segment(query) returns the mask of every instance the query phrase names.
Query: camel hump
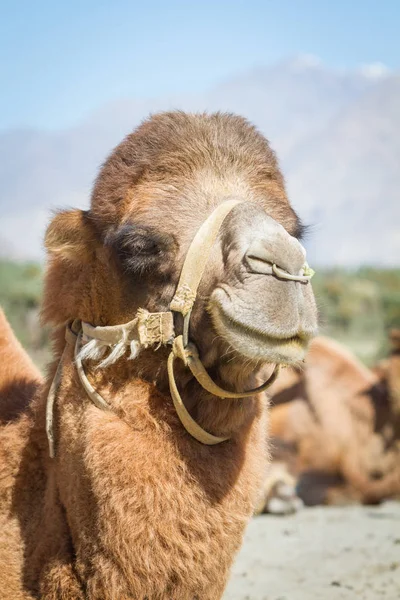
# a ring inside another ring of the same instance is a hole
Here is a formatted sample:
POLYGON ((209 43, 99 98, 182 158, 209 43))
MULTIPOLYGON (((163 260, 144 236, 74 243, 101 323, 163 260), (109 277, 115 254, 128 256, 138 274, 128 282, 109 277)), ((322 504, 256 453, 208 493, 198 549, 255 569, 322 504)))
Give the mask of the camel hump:
POLYGON ((0 423, 4 423, 15 420, 21 412, 29 403, 42 381, 42 377, 39 371, 35 366, 26 352, 17 339, 3 311, 0 306, 0 423))
POLYGON ((318 336, 311 341, 309 352, 307 358, 307 367, 319 370, 323 369, 326 376, 330 375, 333 379, 337 379, 339 375, 341 380, 360 388, 365 389, 376 382, 376 376, 370 369, 363 365, 357 357, 349 349, 339 342, 330 338, 323 336, 318 336))

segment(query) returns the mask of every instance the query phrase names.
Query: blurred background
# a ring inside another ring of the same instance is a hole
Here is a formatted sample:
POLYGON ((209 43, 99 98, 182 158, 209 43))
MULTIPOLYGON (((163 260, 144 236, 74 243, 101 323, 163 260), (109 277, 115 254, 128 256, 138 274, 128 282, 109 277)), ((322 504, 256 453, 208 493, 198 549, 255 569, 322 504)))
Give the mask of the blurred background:
POLYGON ((387 330, 400 322, 400 198, 400 48, 398 41, 400 6, 397 1, 346 0, 229 0, 191 2, 180 0, 142 2, 124 1, 15 2, 1 0, 0 11, 0 300, 23 342, 29 346, 40 365, 46 358, 41 349, 45 339, 35 328, 35 311, 40 298, 44 231, 53 207, 87 207, 93 180, 110 150, 151 111, 173 108, 234 111, 250 118, 267 136, 281 161, 291 201, 305 223, 311 226, 306 243, 311 264, 318 269, 315 286, 320 305, 322 331, 348 344, 365 363, 371 364, 387 352, 387 330))
MULTIPOLYGON (((313 378, 324 372, 323 389, 330 390, 357 429, 362 418, 358 401, 361 384, 350 398, 341 393, 354 378, 368 383, 374 393, 365 400, 370 417, 368 432, 375 466, 365 467, 372 481, 396 471, 400 462, 400 334, 393 330, 400 327, 400 9, 399 0, 206 0, 198 1, 70 0, 66 2, 0 0, 0 301, 16 333, 41 369, 49 358, 48 335, 38 321, 44 263, 42 239, 53 208, 88 207, 93 180, 109 151, 150 112, 174 108, 192 111, 234 111, 249 118, 264 133, 278 154, 292 204, 309 230, 305 241, 311 266, 317 271, 313 281, 321 317, 321 333, 342 344, 328 365, 318 357, 306 365, 305 375, 294 374, 288 387, 296 392, 304 386, 304 405, 318 407, 319 397, 313 397, 313 378), (345 349, 352 351, 355 362, 350 365, 345 349)), ((386 591, 388 600, 400 598, 400 541, 394 532, 400 512, 376 513, 382 520, 362 521, 366 513, 331 513, 331 521, 319 513, 309 513, 293 526, 271 521, 267 529, 253 524, 226 596, 229 600, 287 598, 298 600, 363 597, 374 600, 386 591), (340 574, 351 567, 352 573, 344 586, 340 574), (281 595, 283 576, 289 596, 281 595), (356 546, 359 551, 352 563, 349 556, 356 546), (279 537, 281 545, 264 546, 279 537), (263 593, 272 582, 273 596, 263 593), (284 574, 282 564, 290 564, 292 569, 284 574)), ((319 436, 314 457, 321 454, 321 440, 326 440, 325 424, 312 425, 319 436)), ((345 482, 347 478, 327 461, 324 468, 345 482)), ((335 432, 331 427, 332 441, 341 428, 339 417, 335 432)), ((358 440, 358 449, 368 445, 358 440)))

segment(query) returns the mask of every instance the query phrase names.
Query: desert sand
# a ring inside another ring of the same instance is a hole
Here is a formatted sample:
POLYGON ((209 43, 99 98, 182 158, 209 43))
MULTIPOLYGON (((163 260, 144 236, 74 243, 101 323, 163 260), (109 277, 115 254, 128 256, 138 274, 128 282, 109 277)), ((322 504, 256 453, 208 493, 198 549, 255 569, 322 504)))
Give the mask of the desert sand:
POLYGON ((377 507, 354 506, 348 507, 324 507, 306 508, 291 516, 281 517, 266 515, 255 517, 249 525, 243 546, 238 556, 223 600, 380 600, 400 600, 400 503, 389 502, 377 507))

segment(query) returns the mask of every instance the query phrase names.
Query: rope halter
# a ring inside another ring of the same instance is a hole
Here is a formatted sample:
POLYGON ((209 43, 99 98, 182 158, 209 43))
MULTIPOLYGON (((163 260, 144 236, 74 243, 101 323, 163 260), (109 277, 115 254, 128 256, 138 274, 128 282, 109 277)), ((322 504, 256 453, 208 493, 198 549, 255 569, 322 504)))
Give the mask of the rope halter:
MULTIPOLYGON (((67 325, 65 334, 66 344, 49 391, 46 407, 46 430, 48 441, 50 458, 55 456, 53 421, 54 405, 61 380, 63 363, 68 345, 73 346, 77 373, 81 384, 91 401, 101 410, 111 410, 110 404, 94 389, 85 372, 84 360, 88 359, 101 360, 97 367, 105 367, 124 355, 130 347, 130 359, 134 359, 142 348, 152 347, 156 350, 162 345, 172 345, 167 364, 170 391, 174 406, 181 423, 189 434, 198 441, 207 445, 214 445, 225 441, 229 438, 215 436, 204 430, 189 414, 178 390, 174 374, 174 361, 180 359, 204 389, 215 396, 222 398, 241 398, 253 396, 265 390, 277 379, 280 365, 275 365, 272 375, 264 384, 254 389, 240 392, 235 392, 222 389, 211 379, 201 361, 196 345, 189 341, 189 331, 190 317, 200 283, 212 249, 225 218, 242 201, 236 200, 227 200, 219 205, 201 225, 194 237, 185 258, 177 288, 170 304, 170 310, 165 312, 151 313, 141 307, 132 321, 121 325, 99 327, 76 319, 67 325), (173 318, 173 313, 180 313, 183 317, 183 333, 175 337, 173 318)), ((302 275, 294 276, 273 264, 272 268, 274 276, 284 279, 308 283, 314 273, 305 263, 302 275)))

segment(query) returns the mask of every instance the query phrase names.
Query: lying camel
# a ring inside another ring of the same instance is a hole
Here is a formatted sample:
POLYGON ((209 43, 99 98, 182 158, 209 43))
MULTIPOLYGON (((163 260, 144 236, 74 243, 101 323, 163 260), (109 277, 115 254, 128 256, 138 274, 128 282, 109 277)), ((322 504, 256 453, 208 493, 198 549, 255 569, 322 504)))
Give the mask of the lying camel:
MULTIPOLYGON (((380 384, 384 387, 386 395, 389 401, 386 407, 391 414, 390 422, 392 431, 391 435, 400 439, 400 329, 391 329, 389 336, 391 351, 389 357, 379 362, 373 370, 377 376, 380 384)), ((384 420, 388 421, 388 415, 385 416, 384 420)), ((383 412, 383 406, 380 412, 383 412)))
MULTIPOLYGON (((394 349, 391 357, 377 368, 375 373, 363 366, 347 349, 330 339, 318 337, 311 342, 304 369, 286 369, 271 388, 270 434, 274 440, 274 459, 282 470, 279 480, 292 476, 300 498, 308 504, 355 502, 374 503, 400 494, 400 476, 398 467, 399 449, 398 445, 399 431, 394 431, 395 417, 398 404, 390 390, 390 381, 399 380, 398 350, 394 349)), ((292 504, 288 501, 286 510, 290 511, 292 504)), ((261 501, 264 510, 268 508, 267 503, 261 501)))
POLYGON ((246 524, 253 512, 267 460, 266 405, 263 392, 275 378, 279 364, 298 364, 316 328, 316 311, 304 249, 297 239, 302 227, 286 196, 283 179, 267 141, 243 118, 224 114, 196 115, 174 112, 152 116, 113 151, 96 179, 89 211, 73 210, 56 214, 45 235, 48 258, 42 318, 54 327, 54 361, 42 393, 0 431, 3 477, 0 481, 0 544, 4 549, 0 562, 0 595, 3 600, 40 598, 46 600, 171 600, 214 600, 221 597, 246 524), (259 376, 264 365, 272 365, 262 386, 259 376))

